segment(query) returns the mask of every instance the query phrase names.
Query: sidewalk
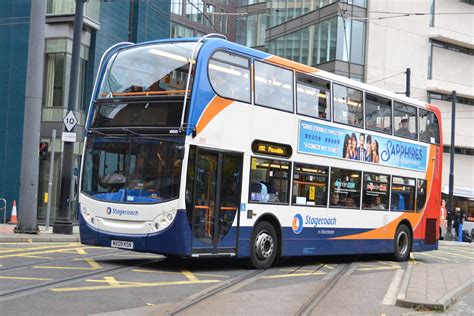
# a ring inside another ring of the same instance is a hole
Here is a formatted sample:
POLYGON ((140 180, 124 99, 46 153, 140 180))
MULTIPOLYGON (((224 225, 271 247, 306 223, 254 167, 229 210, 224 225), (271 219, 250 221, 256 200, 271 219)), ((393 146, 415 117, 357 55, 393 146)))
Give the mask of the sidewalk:
MULTIPOLYGON (((452 263, 425 264, 412 264, 408 266, 399 294, 396 305, 404 307, 417 308, 445 311, 454 301, 474 288, 474 262, 450 264, 452 263)), ((462 243, 462 245, 474 252, 474 244, 462 243)), ((453 242, 442 242, 446 244, 453 242)))
POLYGON ((73 235, 53 234, 52 231, 52 225, 47 232, 44 226, 39 226, 40 231, 36 234, 20 234, 14 233, 14 229, 17 225, 4 224, 0 224, 0 242, 79 242, 79 226, 73 226, 73 235))

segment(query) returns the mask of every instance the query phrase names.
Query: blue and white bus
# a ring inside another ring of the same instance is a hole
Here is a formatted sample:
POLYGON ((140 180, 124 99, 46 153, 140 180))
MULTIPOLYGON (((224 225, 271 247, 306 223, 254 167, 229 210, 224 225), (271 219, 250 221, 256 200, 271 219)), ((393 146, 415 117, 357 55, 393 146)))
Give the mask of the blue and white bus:
POLYGON ((224 255, 249 258, 255 268, 268 268, 281 256, 352 254, 359 253, 393 253, 396 260, 407 260, 411 251, 437 250, 441 190, 442 141, 440 112, 436 107, 307 66, 229 42, 216 34, 199 39, 171 39, 137 44, 123 43, 113 46, 103 55, 90 106, 81 172, 80 215, 80 231, 82 244, 112 247, 176 256, 224 255))

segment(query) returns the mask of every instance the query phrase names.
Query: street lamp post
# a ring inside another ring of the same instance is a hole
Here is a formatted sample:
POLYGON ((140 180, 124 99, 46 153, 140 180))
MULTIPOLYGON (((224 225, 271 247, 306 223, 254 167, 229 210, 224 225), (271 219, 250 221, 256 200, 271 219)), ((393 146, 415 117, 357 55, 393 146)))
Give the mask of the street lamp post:
POLYGON ((445 236, 445 240, 454 240, 454 236, 452 234, 452 222, 454 210, 453 207, 453 197, 454 175, 454 163, 455 141, 455 127, 456 91, 452 91, 452 95, 451 97, 452 101, 451 126, 451 135, 450 158, 450 163, 449 182, 449 186, 448 209, 448 215, 447 232, 445 236))

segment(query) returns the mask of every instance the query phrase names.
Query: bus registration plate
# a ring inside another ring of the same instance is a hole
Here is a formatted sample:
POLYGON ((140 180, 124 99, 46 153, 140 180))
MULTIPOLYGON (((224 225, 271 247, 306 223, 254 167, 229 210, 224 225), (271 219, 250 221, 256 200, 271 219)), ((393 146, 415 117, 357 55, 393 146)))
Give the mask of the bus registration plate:
POLYGON ((131 241, 112 240, 111 240, 111 247, 117 248, 132 249, 133 249, 133 242, 131 241))

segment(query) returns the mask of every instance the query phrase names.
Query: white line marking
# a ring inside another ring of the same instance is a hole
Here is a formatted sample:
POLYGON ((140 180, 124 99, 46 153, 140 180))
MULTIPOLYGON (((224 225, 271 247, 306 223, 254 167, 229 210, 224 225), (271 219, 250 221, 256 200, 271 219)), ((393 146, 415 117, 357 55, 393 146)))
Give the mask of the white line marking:
POLYGON ((394 277, 389 287, 383 300, 382 304, 387 305, 395 305, 397 300, 398 294, 401 284, 405 270, 401 269, 400 270, 396 270, 394 277))

